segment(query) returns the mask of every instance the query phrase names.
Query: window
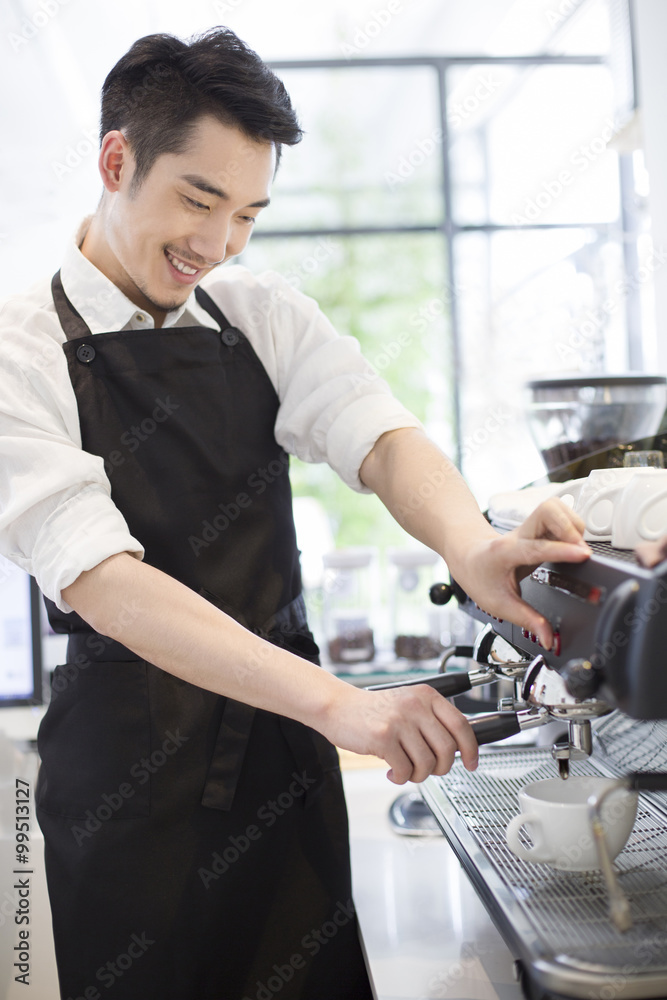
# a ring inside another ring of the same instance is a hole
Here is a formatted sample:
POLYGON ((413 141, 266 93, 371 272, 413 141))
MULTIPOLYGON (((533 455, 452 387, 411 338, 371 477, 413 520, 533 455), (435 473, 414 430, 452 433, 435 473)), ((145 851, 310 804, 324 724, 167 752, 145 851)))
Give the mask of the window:
MULTIPOLYGON (((274 205, 261 222, 242 261, 252 268, 272 267, 291 277, 305 293, 314 295, 340 331, 358 336, 365 355, 380 368, 398 397, 424 422, 430 434, 452 457, 456 457, 482 506, 495 490, 516 488, 545 472, 524 421, 522 387, 526 379, 550 372, 641 369, 645 361, 641 325, 648 312, 634 286, 651 251, 637 189, 642 163, 613 151, 633 109, 628 11, 618 0, 590 0, 553 13, 549 27, 534 43, 539 55, 380 57, 275 63, 303 119, 306 144, 287 151, 276 181, 274 205), (397 357, 390 356, 396 335, 407 324, 417 334, 397 357)), ((331 471, 294 465, 295 493, 318 496, 333 515, 337 545, 365 543, 370 529, 380 546, 398 543, 401 535, 373 498, 354 496, 339 486, 331 471)))

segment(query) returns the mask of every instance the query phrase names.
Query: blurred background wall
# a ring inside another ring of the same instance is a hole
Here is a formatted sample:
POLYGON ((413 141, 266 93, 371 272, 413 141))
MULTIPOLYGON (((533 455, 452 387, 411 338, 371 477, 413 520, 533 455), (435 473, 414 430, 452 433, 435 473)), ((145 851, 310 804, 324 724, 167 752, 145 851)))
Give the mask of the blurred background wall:
MULTIPOLYGON (((460 463, 482 507, 492 492, 524 485, 545 471, 525 424, 523 384, 527 378, 560 372, 665 370, 667 349, 657 334, 654 289, 657 275, 661 313, 667 312, 667 273, 660 252, 667 224, 664 127, 659 119, 664 88, 665 3, 656 0, 569 0, 210 0, 115 0, 5 0, 0 11, 0 77, 4 94, 0 114, 0 295, 10 293, 58 266, 62 248, 81 216, 94 210, 100 191, 96 160, 99 91, 106 72, 138 36, 163 30, 183 37, 225 23, 279 69, 301 115, 306 134, 303 144, 285 152, 271 209, 264 214, 242 263, 254 269, 273 268, 320 302, 341 332, 357 335, 374 369, 424 422, 431 435, 460 463)), ((293 463, 294 492, 323 504, 336 544, 400 544, 406 539, 373 498, 357 497, 341 486, 329 469, 293 463)))

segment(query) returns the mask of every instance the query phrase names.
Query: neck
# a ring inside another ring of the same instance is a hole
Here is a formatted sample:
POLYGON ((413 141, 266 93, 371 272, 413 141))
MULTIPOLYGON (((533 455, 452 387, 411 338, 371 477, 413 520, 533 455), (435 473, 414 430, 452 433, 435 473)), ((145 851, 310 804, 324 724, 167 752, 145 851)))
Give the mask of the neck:
POLYGON ((99 209, 92 218, 80 247, 81 253, 122 292, 133 303, 152 317, 156 328, 161 327, 167 314, 164 310, 157 309, 155 305, 144 295, 127 273, 112 250, 105 232, 104 220, 99 209))

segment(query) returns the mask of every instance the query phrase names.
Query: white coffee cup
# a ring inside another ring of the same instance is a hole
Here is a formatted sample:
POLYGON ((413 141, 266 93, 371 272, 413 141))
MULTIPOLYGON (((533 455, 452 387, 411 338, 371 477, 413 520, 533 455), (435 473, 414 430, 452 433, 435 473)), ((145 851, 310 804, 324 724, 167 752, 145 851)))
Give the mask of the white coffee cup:
MULTIPOLYGON (((517 794, 522 812, 507 825, 506 838, 510 850, 520 859, 534 863, 545 863, 559 870, 575 872, 598 869, 600 864, 589 814, 588 798, 598 796, 613 783, 613 779, 593 776, 570 776, 566 781, 558 777, 541 780, 527 785, 517 794), (520 840, 519 831, 525 825, 534 846, 526 847, 520 840)), ((614 859, 625 846, 635 821, 637 806, 637 793, 620 788, 602 803, 601 818, 610 859, 614 859)))
POLYGON ((578 501, 582 488, 587 481, 587 477, 583 477, 576 479, 570 480, 560 485, 559 489, 553 493, 553 496, 560 498, 564 503, 572 509, 576 509, 576 505, 578 501))
POLYGON ((622 549, 633 549, 642 542, 655 541, 667 534, 667 469, 638 468, 631 482, 625 486, 615 505, 612 523, 612 547, 622 549))
POLYGON ((613 514, 619 494, 639 470, 635 468, 592 469, 580 492, 574 508, 585 523, 584 539, 588 541, 611 541, 613 514))

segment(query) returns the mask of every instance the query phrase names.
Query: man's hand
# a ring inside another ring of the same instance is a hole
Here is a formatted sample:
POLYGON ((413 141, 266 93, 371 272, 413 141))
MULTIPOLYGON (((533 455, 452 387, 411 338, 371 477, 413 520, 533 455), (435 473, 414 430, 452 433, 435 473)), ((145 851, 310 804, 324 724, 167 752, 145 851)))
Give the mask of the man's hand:
POLYGON ((506 534, 485 537, 469 546, 459 567, 450 563, 450 569, 454 578, 481 608, 499 618, 505 618, 536 634, 545 648, 550 649, 553 643, 553 633, 550 623, 521 598, 519 585, 521 580, 543 562, 582 562, 590 556, 590 549, 583 540, 584 523, 579 516, 557 498, 546 501, 533 511, 521 526, 506 534))
POLYGON ((362 754, 371 754, 386 760, 390 767, 387 777, 396 784, 422 781, 431 774, 441 775, 450 771, 456 750, 460 750, 463 763, 468 770, 475 770, 478 762, 478 745, 467 719, 445 698, 425 684, 374 691, 363 691, 346 684, 339 696, 330 706, 327 718, 318 728, 330 741, 343 748, 362 754))
POLYGON ((483 517, 475 500, 458 472, 449 460, 419 429, 406 428, 382 434, 362 465, 360 475, 363 483, 374 490, 396 519, 407 531, 443 557, 453 577, 479 606, 497 617, 508 619, 536 634, 547 649, 553 644, 552 628, 544 618, 520 598, 519 581, 543 561, 581 562, 591 554, 583 539, 583 521, 560 500, 551 499, 539 506, 520 527, 504 535, 499 535, 483 517))
POLYGON ((652 567, 667 559, 667 534, 657 541, 653 542, 645 542, 638 546, 635 550, 640 563, 646 567, 652 567))

